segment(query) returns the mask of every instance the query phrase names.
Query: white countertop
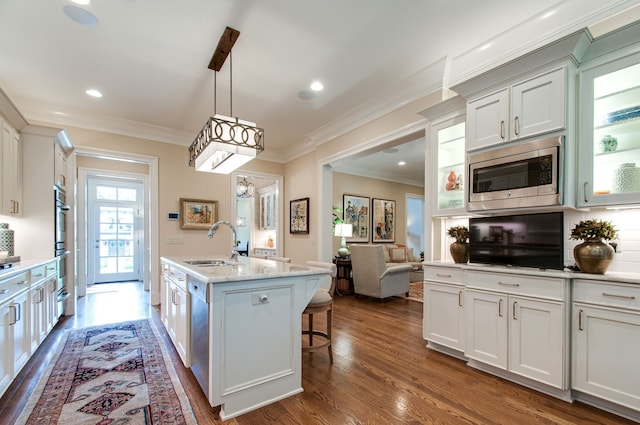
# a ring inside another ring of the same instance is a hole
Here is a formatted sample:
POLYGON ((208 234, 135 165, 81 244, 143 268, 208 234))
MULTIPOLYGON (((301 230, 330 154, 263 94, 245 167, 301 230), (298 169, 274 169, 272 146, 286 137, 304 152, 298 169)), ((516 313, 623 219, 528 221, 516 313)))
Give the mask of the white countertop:
POLYGON ((161 257, 161 261, 167 262, 172 265, 203 282, 212 283, 221 283, 261 279, 311 275, 326 274, 330 274, 330 270, 326 269, 291 263, 287 263, 271 260, 240 256, 239 261, 235 263, 230 263, 227 258, 223 257, 177 257, 161 257), (186 261, 198 260, 212 260, 216 260, 227 261, 231 264, 217 266, 200 266, 188 264, 186 261))
POLYGON ((437 261, 431 262, 424 262, 422 267, 454 267, 466 270, 471 270, 513 274, 517 274, 533 276, 556 277, 567 279, 579 279, 626 283, 636 284, 640 284, 640 273, 608 272, 604 274, 594 274, 564 270, 547 270, 524 267, 518 267, 495 265, 473 264, 469 263, 465 264, 437 261))
POLYGON ((43 265, 55 259, 55 257, 45 259, 23 259, 21 258, 20 262, 14 263, 13 266, 7 269, 0 270, 0 279, 10 278, 20 273, 37 266, 43 265))

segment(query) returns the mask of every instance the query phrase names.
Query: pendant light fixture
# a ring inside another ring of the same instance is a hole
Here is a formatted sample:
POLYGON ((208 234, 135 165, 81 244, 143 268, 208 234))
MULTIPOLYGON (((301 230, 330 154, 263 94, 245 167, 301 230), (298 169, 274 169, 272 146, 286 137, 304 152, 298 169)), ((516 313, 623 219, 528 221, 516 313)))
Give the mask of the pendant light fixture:
POLYGON ((230 115, 233 115, 232 104, 232 63, 231 50, 240 33, 227 26, 212 57, 208 67, 214 71, 214 116, 210 117, 189 148, 189 166, 195 167, 199 171, 228 174, 252 159, 264 150, 264 131, 253 123, 235 118, 216 114, 217 101, 216 96, 217 74, 228 56, 230 56, 230 115))
POLYGON ((246 176, 243 176, 243 180, 239 181, 237 184, 237 198, 249 198, 255 196, 255 185, 247 181, 246 176))

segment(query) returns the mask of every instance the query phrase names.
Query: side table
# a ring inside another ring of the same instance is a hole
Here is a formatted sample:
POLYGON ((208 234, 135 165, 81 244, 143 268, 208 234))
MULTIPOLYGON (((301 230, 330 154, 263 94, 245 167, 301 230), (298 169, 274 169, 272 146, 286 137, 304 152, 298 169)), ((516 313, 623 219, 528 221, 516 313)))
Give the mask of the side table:
POLYGON ((336 283, 336 293, 339 295, 347 295, 354 294, 353 280, 351 275, 352 267, 350 258, 335 257, 333 262, 335 263, 337 268, 336 283))

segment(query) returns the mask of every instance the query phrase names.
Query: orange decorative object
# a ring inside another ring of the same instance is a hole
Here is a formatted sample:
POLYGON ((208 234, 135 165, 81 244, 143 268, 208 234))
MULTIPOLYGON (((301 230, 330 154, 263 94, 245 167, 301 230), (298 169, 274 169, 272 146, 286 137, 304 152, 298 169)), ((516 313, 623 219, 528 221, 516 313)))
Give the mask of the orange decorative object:
POLYGON ((445 189, 448 191, 455 189, 455 187, 457 176, 455 172, 453 171, 452 170, 449 174, 447 179, 448 181, 445 186, 445 189))

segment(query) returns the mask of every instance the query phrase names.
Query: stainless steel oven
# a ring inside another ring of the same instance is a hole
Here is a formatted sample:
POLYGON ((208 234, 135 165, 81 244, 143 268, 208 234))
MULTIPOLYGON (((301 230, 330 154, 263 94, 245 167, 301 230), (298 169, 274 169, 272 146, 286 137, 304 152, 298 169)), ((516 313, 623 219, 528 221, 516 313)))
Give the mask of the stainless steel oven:
POLYGON ((58 261, 58 314, 63 316, 65 308, 65 301, 69 298, 69 294, 66 289, 67 287, 67 279, 68 275, 67 264, 69 252, 66 247, 67 235, 67 212, 71 209, 66 203, 66 193, 58 187, 54 187, 55 217, 55 233, 54 248, 56 257, 58 261))
POLYGON ((486 151, 468 154, 468 162, 470 183, 468 190, 468 210, 472 211, 562 205, 562 148, 563 140, 561 136, 512 145, 504 146, 486 151))

